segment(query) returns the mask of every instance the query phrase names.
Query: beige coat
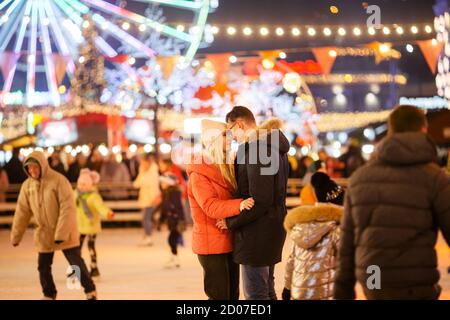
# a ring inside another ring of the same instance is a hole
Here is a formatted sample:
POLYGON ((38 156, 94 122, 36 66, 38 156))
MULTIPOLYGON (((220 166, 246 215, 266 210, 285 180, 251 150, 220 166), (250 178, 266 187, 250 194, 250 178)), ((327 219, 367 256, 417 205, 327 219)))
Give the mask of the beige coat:
POLYGON ((154 163, 152 163, 147 171, 140 170, 138 175, 136 179, 133 184, 135 188, 139 188, 138 205, 143 208, 151 207, 155 205, 155 201, 159 198, 161 194, 159 186, 159 171, 158 166, 154 163))
POLYGON ((307 205, 301 206, 290 211, 286 217, 284 225, 294 243, 291 254, 287 262, 285 278, 285 288, 291 289, 291 298, 295 300, 316 300, 331 299, 333 295, 337 250, 337 244, 339 240, 339 234, 340 230, 338 226, 341 217, 343 213, 343 207, 330 204, 321 203, 314 205, 307 205))
POLYGON ((11 235, 11 240, 12 244, 18 244, 20 243, 30 221, 31 217, 33 217, 37 226, 35 231, 34 238, 35 244, 38 250, 43 253, 67 249, 79 246, 79 235, 77 227, 75 202, 72 189, 68 180, 62 175, 50 168, 46 159, 43 153, 34 151, 27 158, 33 158, 38 161, 41 167, 41 178, 37 180, 30 177, 23 183, 20 192, 14 217, 11 235), (64 241, 60 244, 56 245, 54 241, 64 241))

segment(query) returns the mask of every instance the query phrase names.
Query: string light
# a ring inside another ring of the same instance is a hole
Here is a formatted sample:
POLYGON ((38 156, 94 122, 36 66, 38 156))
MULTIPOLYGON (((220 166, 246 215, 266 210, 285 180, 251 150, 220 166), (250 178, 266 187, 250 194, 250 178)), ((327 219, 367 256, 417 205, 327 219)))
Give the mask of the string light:
POLYGON ((414 52, 414 48, 411 44, 407 44, 406 47, 407 52, 412 53, 414 52))
POLYGON ((293 36, 299 36, 301 33, 299 29, 295 27, 291 29, 293 30, 291 31, 293 36))
POLYGON ((369 35, 373 36, 374 34, 375 36, 376 32, 375 28, 371 27, 369 27, 368 30, 369 35))
POLYGON ((327 27, 323 29, 323 34, 328 37, 329 36, 331 36, 332 32, 330 28, 327 27))
POLYGON ((356 26, 353 30, 354 35, 356 36, 360 36, 361 34, 361 29, 357 27, 356 26))
POLYGON ((417 26, 413 26, 411 27, 411 31, 413 34, 417 34, 418 33, 418 29, 417 26))
POLYGON ((262 36, 266 36, 270 33, 269 32, 268 28, 264 27, 263 27, 261 28, 260 29, 260 33, 262 36))
POLYGON ((346 30, 342 27, 341 26, 338 30, 338 34, 341 36, 345 36, 346 34, 346 30))
MULTIPOLYGON (((139 31, 143 32, 146 31, 147 27, 145 24, 141 24, 139 27, 139 31)), ((177 26, 177 30, 181 32, 183 31, 178 30, 180 29, 178 28, 183 26, 177 26)), ((183 30, 184 32, 184 29, 183 30)))
POLYGON ((244 27, 243 32, 244 35, 249 36, 253 33, 252 29, 249 27, 244 27))
POLYGON ((330 50, 329 52, 329 56, 332 57, 337 57, 337 53, 336 50, 330 50))
POLYGON ((233 55, 229 57, 230 64, 231 63, 233 64, 237 62, 237 57, 233 55))
POLYGON ((280 27, 276 28, 276 33, 279 37, 280 36, 284 35, 284 29, 280 27))
POLYGON ((308 28, 307 32, 309 36, 315 36, 316 34, 316 30, 314 28, 310 27, 311 28, 308 28))
POLYGON ((220 31, 219 27, 215 26, 212 26, 211 30, 214 35, 217 35, 220 31))
POLYGON ((425 25, 425 32, 429 34, 432 33, 433 30, 431 26, 427 25, 426 27, 425 25))
POLYGON ((176 28, 177 31, 180 32, 184 32, 185 28, 184 25, 178 25, 176 28))
POLYGON ((234 35, 236 32, 236 28, 232 26, 231 26, 227 28, 227 31, 228 35, 234 35))
POLYGON ((125 22, 122 24, 122 28, 125 30, 129 30, 130 26, 131 25, 127 22, 125 22))
POLYGON ((404 34, 404 29, 403 28, 399 26, 399 27, 396 28, 396 30, 397 34, 401 35, 404 34))
POLYGON ((286 59, 287 57, 286 53, 284 52, 280 52, 279 54, 279 58, 282 59, 286 59))
POLYGON ((389 28, 388 27, 384 27, 383 29, 383 33, 386 35, 389 35, 391 32, 389 28))

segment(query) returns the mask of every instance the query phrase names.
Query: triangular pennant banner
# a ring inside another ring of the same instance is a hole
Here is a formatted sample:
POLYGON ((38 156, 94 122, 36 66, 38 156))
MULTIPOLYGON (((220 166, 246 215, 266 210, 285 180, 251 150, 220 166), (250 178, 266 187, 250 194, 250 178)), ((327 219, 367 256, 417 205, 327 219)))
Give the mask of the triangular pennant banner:
POLYGON ((60 54, 53 54, 52 57, 54 64, 55 69, 55 73, 58 85, 63 81, 66 70, 66 69, 71 58, 71 57, 59 55, 60 54))
POLYGON ((216 73, 216 81, 219 83, 228 81, 226 79, 226 74, 229 70, 230 66, 230 60, 229 60, 232 55, 231 53, 223 53, 219 54, 210 54, 206 55, 207 60, 211 62, 216 73))
POLYGON ((434 38, 433 40, 429 40, 417 41, 417 43, 421 50, 432 73, 435 74, 436 72, 436 67, 438 59, 442 51, 443 47, 444 46, 442 42, 437 42, 434 38))
POLYGON ((168 79, 171 75, 175 66, 179 60, 179 56, 158 56, 157 59, 159 65, 160 65, 163 75, 164 79, 168 79))
POLYGON ((337 56, 337 48, 333 47, 324 47, 322 48, 313 48, 312 51, 317 61, 321 67, 324 75, 329 75, 331 71, 337 56))
POLYGON ((10 52, 0 52, 0 68, 3 76, 3 80, 7 78, 10 71, 17 62, 20 56, 20 53, 10 52))

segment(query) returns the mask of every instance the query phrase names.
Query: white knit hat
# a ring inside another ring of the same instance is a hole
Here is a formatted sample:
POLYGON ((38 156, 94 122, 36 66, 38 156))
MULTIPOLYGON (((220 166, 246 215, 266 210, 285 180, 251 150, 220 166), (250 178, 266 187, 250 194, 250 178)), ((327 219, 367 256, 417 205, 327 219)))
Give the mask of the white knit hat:
POLYGON ((89 184, 95 185, 99 182, 100 178, 100 176, 96 171, 92 171, 88 169, 85 168, 80 171, 80 174, 77 183, 83 182, 87 182, 89 184))
POLYGON ((226 124, 222 122, 205 119, 201 121, 201 140, 202 144, 206 147, 210 146, 212 142, 220 136, 226 128, 226 124))

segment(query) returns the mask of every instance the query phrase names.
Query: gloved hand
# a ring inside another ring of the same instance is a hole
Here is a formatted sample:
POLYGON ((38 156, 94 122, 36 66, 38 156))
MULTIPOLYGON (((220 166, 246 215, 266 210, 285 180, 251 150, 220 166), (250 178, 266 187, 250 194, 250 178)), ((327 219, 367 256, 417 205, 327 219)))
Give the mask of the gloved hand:
POLYGON ((284 288, 282 294, 282 300, 291 300, 291 290, 290 290, 286 288, 284 288))

